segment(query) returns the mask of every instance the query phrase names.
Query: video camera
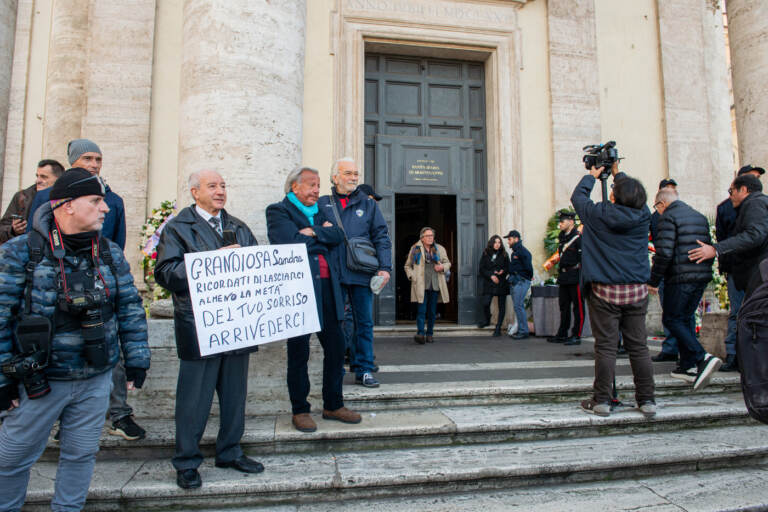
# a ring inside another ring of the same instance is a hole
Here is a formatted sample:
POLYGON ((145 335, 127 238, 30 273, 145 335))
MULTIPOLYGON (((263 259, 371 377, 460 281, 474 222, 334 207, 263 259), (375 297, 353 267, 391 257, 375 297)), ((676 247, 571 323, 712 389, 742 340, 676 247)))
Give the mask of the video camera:
POLYGON ((604 167, 599 179, 603 180, 608 178, 611 174, 611 170, 614 163, 620 159, 616 147, 615 141, 609 141, 604 144, 594 145, 588 145, 583 147, 584 152, 583 161, 587 170, 591 170, 593 167, 597 168, 604 167))

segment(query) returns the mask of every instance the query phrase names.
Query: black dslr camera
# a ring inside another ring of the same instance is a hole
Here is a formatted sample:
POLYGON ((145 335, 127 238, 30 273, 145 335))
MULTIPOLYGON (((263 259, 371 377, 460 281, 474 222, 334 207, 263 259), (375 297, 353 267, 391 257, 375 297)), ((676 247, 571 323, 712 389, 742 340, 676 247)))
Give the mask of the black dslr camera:
POLYGON ((594 145, 588 145, 582 148, 584 152, 583 161, 587 170, 589 170, 593 167, 598 168, 602 167, 604 168, 599 178, 602 180, 606 179, 610 176, 612 167, 615 162, 619 160, 618 153, 615 141, 609 141, 604 144, 594 145))
POLYGON ((51 389, 44 370, 48 363, 51 333, 51 323, 46 317, 31 315, 21 319, 17 325, 16 332, 20 353, 9 360, 4 362, 0 368, 3 374, 10 378, 21 381, 24 385, 28 398, 33 399, 41 398, 49 393, 51 389))
POLYGON ((67 275, 67 282, 69 286, 68 293, 60 289, 58 300, 60 310, 68 313, 80 321, 81 332, 84 342, 84 356, 87 362, 93 366, 99 367, 108 365, 109 356, 104 327, 102 311, 108 300, 104 288, 96 288, 93 271, 82 271, 72 273, 67 275))

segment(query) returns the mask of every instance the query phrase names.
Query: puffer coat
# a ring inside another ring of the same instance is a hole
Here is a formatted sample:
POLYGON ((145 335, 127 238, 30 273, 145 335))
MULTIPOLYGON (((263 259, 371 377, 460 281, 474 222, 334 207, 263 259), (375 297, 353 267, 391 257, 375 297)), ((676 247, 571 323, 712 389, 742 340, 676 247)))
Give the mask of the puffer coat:
MULTIPOLYGON (((146 315, 122 250, 114 242, 101 238, 109 244, 109 250, 118 276, 114 276, 108 264, 99 259, 99 269, 112 302, 113 315, 103 323, 108 350, 108 363, 103 366, 92 366, 86 361, 83 353, 84 343, 80 330, 69 330, 65 332, 55 332, 52 338, 49 363, 44 372, 50 380, 75 380, 86 379, 111 370, 119 360, 121 347, 126 367, 147 369, 150 365, 150 351, 148 343, 146 315)), ((0 247, 0 362, 10 359, 18 350, 13 334, 17 321, 16 314, 25 308, 26 266, 30 259, 27 241, 30 234, 24 234, 8 241, 0 247)), ((49 249, 43 251, 43 258, 34 270, 31 294, 31 313, 47 317, 55 327, 54 315, 57 309, 58 288, 56 284, 59 262, 53 259, 49 249)), ((44 204, 38 211, 33 229, 42 236, 47 244, 53 214, 48 204, 44 204)), ((91 270, 90 252, 86 252, 84 258, 82 253, 68 254, 63 258, 65 269, 73 271, 91 270)), ((0 373, 0 388, 12 384, 8 377, 0 373)))
POLYGON ((710 243, 709 225, 706 217, 681 200, 676 200, 668 206, 659 219, 657 236, 654 241, 655 251, 649 284, 656 288, 663 278, 666 285, 673 284, 696 283, 706 283, 712 279, 712 266, 713 260, 708 260, 698 264, 689 259, 688 251, 699 247, 698 240, 706 244, 710 243))

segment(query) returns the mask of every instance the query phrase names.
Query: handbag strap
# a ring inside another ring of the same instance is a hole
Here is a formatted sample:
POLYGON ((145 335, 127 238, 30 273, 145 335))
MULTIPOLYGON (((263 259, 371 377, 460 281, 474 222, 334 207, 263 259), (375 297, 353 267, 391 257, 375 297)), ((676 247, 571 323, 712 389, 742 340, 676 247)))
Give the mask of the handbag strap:
POLYGON ((336 195, 335 190, 332 190, 331 199, 331 204, 335 218, 344 235, 345 243, 349 246, 348 238, 339 214, 336 204, 336 195))

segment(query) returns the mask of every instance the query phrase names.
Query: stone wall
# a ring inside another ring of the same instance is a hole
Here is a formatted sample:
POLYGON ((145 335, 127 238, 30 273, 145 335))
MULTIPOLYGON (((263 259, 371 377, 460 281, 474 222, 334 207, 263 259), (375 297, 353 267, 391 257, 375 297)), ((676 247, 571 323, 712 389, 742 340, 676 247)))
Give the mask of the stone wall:
MULTIPOLYGON (((12 68, 14 43, 15 37, 17 2, 16 0, 5 0, 0 3, 0 67, 3 71, 0 75, 0 162, 4 162, 7 120, 8 116, 11 85, 11 73, 7 71, 12 68)), ((0 180, 0 192, 2 192, 2 180, 0 180)))

